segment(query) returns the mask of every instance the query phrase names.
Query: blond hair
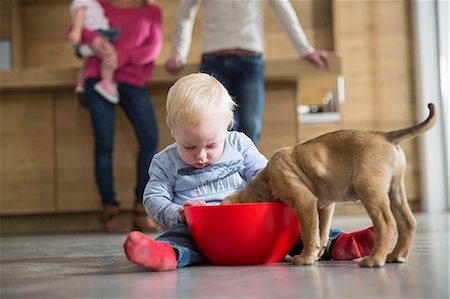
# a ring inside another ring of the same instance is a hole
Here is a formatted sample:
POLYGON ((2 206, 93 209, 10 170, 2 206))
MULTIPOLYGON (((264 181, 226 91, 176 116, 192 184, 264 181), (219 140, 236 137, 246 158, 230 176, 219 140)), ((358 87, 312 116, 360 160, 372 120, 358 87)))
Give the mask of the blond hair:
POLYGON ((166 105, 167 115, 166 120, 168 125, 172 128, 175 122, 179 120, 188 125, 195 127, 206 120, 213 119, 222 119, 228 123, 230 128, 233 123, 233 112, 236 105, 226 89, 216 78, 204 73, 193 73, 177 80, 168 92, 166 105))

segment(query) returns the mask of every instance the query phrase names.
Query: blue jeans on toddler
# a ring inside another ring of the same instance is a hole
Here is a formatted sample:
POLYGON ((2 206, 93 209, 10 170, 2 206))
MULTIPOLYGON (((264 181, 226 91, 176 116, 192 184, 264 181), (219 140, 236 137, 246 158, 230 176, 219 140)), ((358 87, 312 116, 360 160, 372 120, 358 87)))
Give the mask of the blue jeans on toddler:
MULTIPOLYGON (((158 149, 159 138, 157 124, 150 97, 146 88, 131 85, 118 82, 118 89, 120 96, 120 105, 134 129, 139 145, 136 174, 137 178, 135 193, 135 201, 142 204, 143 193, 147 182, 149 178, 148 171, 151 160, 158 149)), ((114 118, 116 105, 104 100, 104 98, 94 90, 94 85, 101 79, 97 78, 91 78, 86 80, 85 85, 85 95, 90 112, 94 135, 95 145, 95 172, 97 185, 101 196, 101 200, 102 204, 113 205, 119 204, 115 198, 115 194, 113 182, 113 167, 112 162, 114 127, 114 118)))
MULTIPOLYGON (((177 256, 178 268, 184 267, 197 264, 204 264, 209 262, 205 255, 201 252, 198 246, 192 236, 187 225, 185 224, 179 224, 170 228, 156 239, 157 241, 166 242, 175 250, 177 256)), ((344 231, 340 229, 330 228, 329 239, 325 252, 320 260, 327 260, 331 259, 331 245, 338 236, 344 232, 344 231)), ((292 256, 300 254, 303 248, 303 244, 299 235, 299 237, 288 255, 292 256)))
POLYGON ((234 119, 235 123, 232 129, 244 132, 255 144, 259 144, 264 104, 264 65, 261 54, 222 55, 212 53, 210 54, 203 54, 200 68, 201 72, 209 74, 213 76, 223 84, 238 105, 235 111, 234 119))

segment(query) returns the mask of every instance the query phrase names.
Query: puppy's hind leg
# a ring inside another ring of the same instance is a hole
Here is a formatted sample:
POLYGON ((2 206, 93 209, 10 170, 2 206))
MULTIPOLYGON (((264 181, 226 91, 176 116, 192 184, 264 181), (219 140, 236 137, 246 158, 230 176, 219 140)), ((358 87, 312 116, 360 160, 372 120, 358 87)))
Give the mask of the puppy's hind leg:
POLYGON ((397 243, 393 251, 387 257, 387 262, 396 262, 401 263, 406 262, 411 248, 417 225, 416 221, 409 207, 406 195, 405 187, 403 181, 403 170, 400 178, 395 180, 392 185, 389 195, 390 199, 391 209, 397 223, 398 235, 397 243))

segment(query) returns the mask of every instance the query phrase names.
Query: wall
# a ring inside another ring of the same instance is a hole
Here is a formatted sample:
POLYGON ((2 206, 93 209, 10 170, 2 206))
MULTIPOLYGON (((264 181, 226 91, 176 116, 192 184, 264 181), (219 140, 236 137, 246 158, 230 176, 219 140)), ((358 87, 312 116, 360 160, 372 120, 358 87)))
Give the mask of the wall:
MULTIPOLYGON (((335 51, 343 58, 343 74, 345 78, 346 102, 340 108, 341 120, 339 124, 306 125, 301 127, 301 135, 304 141, 328 131, 344 128, 394 129, 410 125, 415 122, 414 99, 412 77, 414 70, 411 63, 410 7, 407 0, 370 1, 322 0, 292 1, 310 42, 317 47, 335 51)), ((37 150, 24 156, 39 155, 39 159, 30 161, 21 159, 19 154, 15 159, 2 163, 2 187, 6 183, 12 188, 20 188, 27 184, 40 185, 42 190, 32 212, 55 212, 55 203, 59 190, 49 190, 41 177, 27 177, 27 167, 35 167, 38 162, 44 169, 49 155, 53 154, 71 157, 80 162, 67 165, 67 172, 49 173, 50 177, 59 181, 62 186, 84 191, 67 199, 67 211, 94 210, 97 206, 96 189, 92 184, 93 174, 80 173, 78 168, 84 169, 90 158, 91 141, 80 136, 90 130, 86 113, 74 104, 70 90, 65 89, 51 94, 39 93, 31 95, 18 93, 2 100, 2 140, 14 136, 14 142, 2 143, 2 160, 27 149, 26 143, 37 150), (29 135, 36 136, 41 130, 47 130, 50 122, 59 124, 61 131, 56 133, 57 139, 22 138, 29 135), (18 124, 16 115, 31 115, 27 123, 18 124), (90 203, 82 209, 76 204, 81 200, 86 200, 90 203), (61 111, 64 117, 58 118, 49 111, 61 111), (69 140, 78 135, 76 146, 69 140), (55 148, 60 148, 56 154, 55 148)), ((13 42, 13 68, 63 68, 78 67, 81 63, 73 56, 71 47, 64 38, 64 32, 70 22, 67 0, 0 0, 2 11, 2 37, 11 37, 13 42), (6 17, 9 21, 4 27, 6 17)), ((269 157, 277 147, 293 144, 294 124, 284 116, 293 112, 289 99, 294 91, 283 86, 271 86, 267 91, 267 99, 261 143, 261 151, 269 157)), ((266 45, 265 60, 270 61, 298 57, 265 1, 265 37, 266 45)), ((132 170, 134 145, 131 133, 118 136, 119 147, 127 148, 117 165, 120 184, 119 189, 125 191, 119 195, 126 200, 126 206, 131 206, 132 181, 128 175, 132 170)), ((420 206, 419 173, 420 173, 416 140, 403 144, 409 163, 406 176, 407 194, 416 209, 420 206)), ((174 0, 157 1, 164 11, 164 46, 157 64, 162 65, 169 54, 171 30, 178 2, 174 0)), ((302 102, 316 105, 330 86, 329 82, 318 82, 311 80, 302 83, 302 102)), ((188 58, 189 62, 198 62, 200 56, 201 24, 200 11, 195 22, 193 44, 188 58)), ((165 90, 151 90, 158 107, 161 128, 166 127, 163 121, 165 90)), ((127 123, 119 112, 119 126, 124 133, 128 130, 127 123)), ((171 140, 163 128, 164 141, 162 147, 171 140)), ((16 204, 21 201, 18 197, 6 199, 16 204)), ((36 196, 23 190, 19 196, 36 196)), ((19 205, 18 211, 24 211, 19 205)))

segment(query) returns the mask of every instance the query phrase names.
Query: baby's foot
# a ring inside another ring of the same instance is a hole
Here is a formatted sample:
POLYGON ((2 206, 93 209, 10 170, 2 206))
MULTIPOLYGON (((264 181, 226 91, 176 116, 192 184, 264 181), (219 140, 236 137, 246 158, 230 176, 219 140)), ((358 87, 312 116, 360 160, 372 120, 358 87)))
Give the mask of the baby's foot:
POLYGON ((136 231, 129 233, 127 239, 124 244, 124 250, 128 259, 133 262, 154 271, 160 271, 175 270, 177 267, 177 262, 175 252, 173 248, 168 243, 155 241, 146 235, 140 232, 136 231))
POLYGON ((370 255, 371 251, 374 246, 375 240, 375 236, 374 229, 375 228, 371 227, 366 229, 354 232, 347 233, 343 233, 337 237, 332 246, 331 251, 331 258, 335 260, 351 260, 369 255, 370 255))
POLYGON ((110 102, 114 104, 118 104, 120 100, 118 91, 117 86, 118 85, 114 82, 105 80, 101 80, 96 84, 94 85, 94 89, 105 99, 110 102))

